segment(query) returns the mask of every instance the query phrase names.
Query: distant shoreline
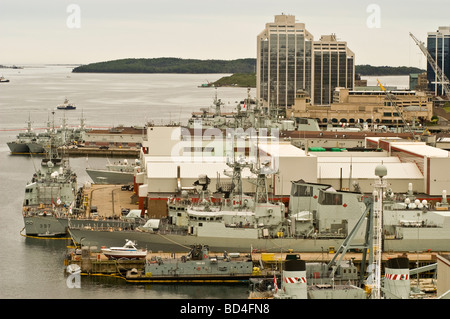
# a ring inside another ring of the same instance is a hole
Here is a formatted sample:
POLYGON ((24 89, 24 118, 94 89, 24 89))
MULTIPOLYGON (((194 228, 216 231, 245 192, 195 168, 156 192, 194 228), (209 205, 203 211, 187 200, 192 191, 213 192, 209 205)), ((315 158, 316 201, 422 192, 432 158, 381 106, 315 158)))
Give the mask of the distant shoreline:
MULTIPOLYGON (((252 58, 247 58, 231 60, 213 60, 186 59, 165 57, 161 58, 123 59, 101 62, 92 63, 76 67, 71 71, 75 73, 150 73, 203 74, 211 73, 212 74, 220 73, 229 74, 256 74, 256 59, 252 58)), ((365 65, 355 65, 355 73, 364 76, 408 75, 412 73, 422 73, 427 71, 414 67, 410 67, 402 66, 398 67, 365 65)))

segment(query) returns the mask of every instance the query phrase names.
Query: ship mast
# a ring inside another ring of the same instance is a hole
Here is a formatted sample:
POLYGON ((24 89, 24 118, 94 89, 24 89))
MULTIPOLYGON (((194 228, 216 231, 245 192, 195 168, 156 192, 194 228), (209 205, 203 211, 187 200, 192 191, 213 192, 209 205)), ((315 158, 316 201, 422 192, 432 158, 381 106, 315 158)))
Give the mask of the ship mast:
POLYGON ((224 171, 224 174, 232 178, 231 187, 230 198, 232 199, 237 196, 238 198, 239 207, 241 207, 243 202, 242 171, 245 167, 250 168, 252 164, 246 163, 244 159, 236 159, 236 155, 235 144, 236 134, 232 132, 231 136, 231 146, 233 158, 232 160, 227 160, 227 165, 234 170, 231 174, 228 172, 224 171))
POLYGON ((378 165, 375 170, 375 174, 379 177, 375 184, 375 189, 373 193, 374 197, 373 222, 373 237, 371 257, 372 257, 372 274, 371 274, 373 285, 371 295, 373 299, 381 299, 381 273, 382 251, 383 221, 383 194, 386 187, 386 183, 383 177, 387 175, 387 168, 383 165, 378 165))

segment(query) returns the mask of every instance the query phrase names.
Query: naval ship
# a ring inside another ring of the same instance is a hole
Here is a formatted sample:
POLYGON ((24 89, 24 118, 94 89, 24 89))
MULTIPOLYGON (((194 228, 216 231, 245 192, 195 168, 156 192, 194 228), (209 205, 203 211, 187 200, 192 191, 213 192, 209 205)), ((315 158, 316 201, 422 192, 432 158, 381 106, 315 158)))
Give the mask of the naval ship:
POLYGON ((116 185, 121 184, 128 185, 133 183, 135 171, 140 169, 140 161, 137 159, 135 159, 134 163, 129 163, 127 159, 122 160, 117 163, 108 163, 105 168, 101 169, 91 168, 86 168, 86 172, 95 184, 114 184, 116 185))
POLYGON ((69 166, 66 160, 49 151, 48 156, 42 160, 40 169, 34 173, 30 182, 26 185, 23 206, 23 213, 25 234, 29 236, 48 237, 62 236, 66 234, 66 229, 58 220, 63 216, 72 215, 76 209, 80 208, 80 195, 77 188, 77 180, 76 175, 69 166))
POLYGON ((222 110, 224 103, 217 96, 217 91, 216 91, 212 107, 208 108, 202 108, 200 112, 194 112, 188 120, 187 127, 191 129, 198 128, 214 128, 225 129, 235 127, 246 129, 251 128, 260 128, 277 129, 281 131, 321 131, 317 119, 303 118, 288 118, 282 113, 286 111, 272 105, 262 108, 258 104, 250 95, 250 89, 248 89, 248 96, 237 104, 234 112, 227 113, 222 110))
POLYGON ((36 139, 37 134, 36 133, 32 131, 31 122, 30 117, 27 122, 27 127, 26 131, 27 132, 19 133, 14 141, 7 142, 7 144, 12 154, 16 154, 29 153, 30 151, 28 145, 28 144, 32 142, 33 139, 36 139))
MULTIPOLYGON (((331 185, 310 183, 300 180, 292 183, 289 205, 287 214, 283 203, 273 203, 268 201, 264 174, 258 173, 256 196, 248 196, 242 193, 239 185, 240 173, 246 164, 235 163, 233 169, 233 182, 234 188, 219 201, 215 201, 202 190, 198 199, 168 199, 169 212, 167 218, 147 220, 147 224, 134 230, 103 231, 70 226, 69 232, 73 240, 78 244, 82 238, 92 243, 108 246, 121 244, 126 239, 132 239, 152 250, 160 251, 184 252, 192 245, 201 241, 206 244, 214 251, 230 250, 240 252, 247 252, 250 246, 259 251, 276 252, 290 249, 303 252, 324 252, 330 247, 339 247, 358 223, 366 226, 366 216, 373 207, 372 194, 368 195, 358 192, 335 190, 331 185)), ((421 250, 450 251, 450 214, 445 196, 440 202, 433 205, 424 201, 411 200, 411 195, 397 194, 395 199, 387 189, 383 205, 383 251, 416 251, 421 250)), ((364 243, 366 234, 362 226, 352 235, 356 243, 364 243)), ((199 184, 205 188, 207 181, 199 184)))
POLYGON ((145 266, 142 272, 135 274, 131 271, 127 271, 127 280, 131 281, 138 280, 152 282, 236 282, 247 281, 253 274, 253 260, 248 256, 241 257, 240 254, 224 252, 219 255, 215 253, 211 253, 207 245, 196 244, 191 246, 189 252, 179 258, 164 259, 159 256, 152 256, 146 260, 145 266))
MULTIPOLYGON (((40 169, 34 173, 30 182, 26 184, 23 206, 23 214, 25 235, 43 238, 52 237, 59 237, 66 236, 69 223, 76 225, 78 227, 133 227, 137 220, 103 220, 90 216, 86 216, 85 206, 88 204, 84 202, 83 187, 78 188, 77 183, 77 175, 70 167, 68 159, 60 155, 60 154, 50 141, 50 146, 46 153, 46 157, 42 159, 40 169)), ((53 133, 51 142, 55 135, 53 133)))
MULTIPOLYGON (((294 249, 300 251, 320 251, 331 246, 338 246, 347 234, 339 227, 334 227, 330 230, 324 223, 319 234, 315 229, 311 218, 305 215, 293 220, 298 225, 293 226, 291 217, 286 218, 286 206, 281 202, 269 202, 266 181, 267 175, 270 171, 264 166, 259 169, 254 169, 251 164, 239 162, 231 162, 227 164, 234 170, 229 174, 232 176, 231 189, 225 193, 221 201, 217 202, 210 196, 207 190, 208 180, 207 176, 201 177, 196 185, 202 187, 199 198, 188 198, 181 200, 169 199, 168 204, 169 211, 167 218, 148 220, 145 225, 134 230, 120 230, 107 232, 100 230, 83 228, 70 225, 69 232, 75 243, 79 243, 82 238, 86 241, 98 246, 107 246, 118 245, 126 239, 132 239, 151 250, 157 251, 186 252, 190 246, 200 242, 207 244, 213 252, 227 250, 239 252, 246 252, 251 248, 263 251, 280 251, 280 249, 294 249), (242 193, 241 171, 246 168, 252 169, 253 173, 257 175, 255 196, 248 196, 242 193)), ((324 208, 324 216, 328 209, 330 215, 346 213, 347 217, 351 211, 358 217, 365 211, 366 206, 361 197, 354 194, 341 194, 341 200, 345 196, 346 203, 344 212, 324 208)))
POLYGON ((84 118, 81 118, 81 123, 79 127, 72 129, 67 126, 66 118, 64 116, 61 128, 55 128, 54 119, 52 124, 48 119, 46 131, 38 134, 32 131, 30 119, 28 122, 28 127, 25 133, 19 133, 15 140, 7 143, 11 153, 16 154, 30 153, 35 154, 45 154, 46 150, 49 146, 51 141, 53 147, 63 147, 67 145, 83 143, 85 136, 85 132, 88 130, 85 126, 84 118))

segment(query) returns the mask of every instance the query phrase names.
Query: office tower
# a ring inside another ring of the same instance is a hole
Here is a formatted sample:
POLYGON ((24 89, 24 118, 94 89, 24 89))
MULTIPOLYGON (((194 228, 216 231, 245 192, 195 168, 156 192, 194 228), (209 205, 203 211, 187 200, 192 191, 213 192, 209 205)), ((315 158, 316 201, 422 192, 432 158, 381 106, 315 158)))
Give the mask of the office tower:
POLYGON ((320 37, 320 41, 314 41, 313 50, 314 55, 313 82, 313 88, 312 103, 316 105, 328 105, 333 102, 333 93, 336 87, 346 88, 351 90, 354 86, 355 72, 354 54, 347 46, 346 42, 341 41, 337 41, 336 36, 333 34, 320 37))
MULTIPOLYGON (((441 27, 435 32, 429 32, 427 40, 427 48, 430 54, 436 62, 443 72, 447 78, 450 78, 450 25, 445 27, 441 27)), ((427 64, 427 71, 428 89, 433 92, 437 95, 444 95, 445 93, 442 86, 438 84, 439 80, 429 62, 427 64)))
POLYGON ((311 98, 311 103, 318 105, 329 105, 333 100, 333 92, 336 87, 353 89, 354 83, 355 55, 347 46, 346 42, 338 41, 335 35, 322 36, 320 41, 313 41, 313 35, 305 29, 305 23, 295 23, 295 15, 275 15, 274 22, 266 23, 266 27, 257 37, 257 98, 265 106, 271 105, 290 109, 294 103, 296 92, 306 92, 311 98))
POLYGON ((294 104, 295 94, 298 90, 303 90, 311 94, 312 80, 312 47, 313 37, 305 28, 305 24, 295 22, 295 15, 275 15, 274 22, 267 23, 265 28, 257 37, 257 98, 266 106, 273 104, 274 106, 290 108, 294 104))

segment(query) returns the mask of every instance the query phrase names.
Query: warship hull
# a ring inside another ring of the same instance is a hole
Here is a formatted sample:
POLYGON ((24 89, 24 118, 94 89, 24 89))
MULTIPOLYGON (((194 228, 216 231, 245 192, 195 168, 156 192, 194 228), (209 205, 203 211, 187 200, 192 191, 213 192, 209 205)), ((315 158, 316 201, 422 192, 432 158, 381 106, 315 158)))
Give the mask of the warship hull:
POLYGON ((27 146, 29 150, 30 153, 37 153, 35 154, 45 153, 45 150, 43 145, 39 143, 28 143, 27 146))
POLYGON ((24 228, 26 236, 45 237, 59 237, 67 235, 67 222, 65 227, 58 218, 51 215, 43 216, 32 216, 24 217, 24 228))
MULTIPOLYGON (((81 239, 95 246, 110 246, 122 244, 125 239, 131 239, 137 242, 141 246, 153 251, 176 252, 183 252, 188 251, 191 245, 200 244, 208 245, 212 251, 225 251, 248 252, 251 248, 257 250, 269 252, 277 252, 290 249, 302 252, 326 252, 331 247, 337 248, 344 242, 343 238, 259 238, 196 236, 194 235, 183 235, 171 233, 165 234, 157 232, 153 233, 142 231, 102 231, 89 229, 73 228, 69 228, 69 233, 75 243, 80 243, 81 239)), ((398 252, 419 251, 450 251, 450 236, 449 232, 442 233, 442 237, 436 237, 440 234, 432 233, 425 235, 426 231, 420 230, 421 234, 418 239, 417 229, 411 229, 410 235, 405 232, 403 239, 385 239, 383 245, 383 251, 394 251, 398 252)), ((362 244, 364 239, 357 239, 354 244, 362 244)))
POLYGON ((128 184, 133 183, 134 179, 134 172, 120 172, 104 170, 90 169, 86 169, 87 174, 88 174, 95 184, 128 184))
POLYGON ((41 237, 48 237, 69 236, 69 231, 68 233, 69 226, 81 228, 100 228, 107 229, 120 227, 123 228, 133 228, 136 223, 126 221, 105 219, 105 220, 82 218, 78 219, 65 217, 56 217, 52 215, 42 216, 44 215, 35 215, 33 216, 24 216, 24 231, 26 236, 41 237))
POLYGON ((8 142, 7 144, 9 148, 11 153, 16 154, 25 153, 29 153, 30 151, 28 147, 27 143, 8 142))
POLYGON ((251 249, 269 252, 278 252, 293 249, 294 251, 313 252, 326 252, 331 245, 337 249, 341 244, 344 239, 303 239, 281 238, 262 238, 258 239, 248 238, 214 237, 203 237, 190 235, 168 234, 142 232, 138 231, 96 231, 85 229, 79 229, 69 228, 69 232, 74 242, 79 244, 82 238, 84 244, 89 244, 95 246, 107 246, 120 245, 126 239, 130 239, 137 242, 140 247, 144 247, 151 251, 178 252, 184 252, 189 251, 190 246, 199 244, 208 245, 212 252, 229 251, 243 253, 248 253, 251 249))
POLYGON ((450 231, 445 228, 429 228, 407 227, 403 227, 400 229, 402 232, 402 239, 384 239, 384 251, 439 251, 446 252, 450 251, 450 231))

